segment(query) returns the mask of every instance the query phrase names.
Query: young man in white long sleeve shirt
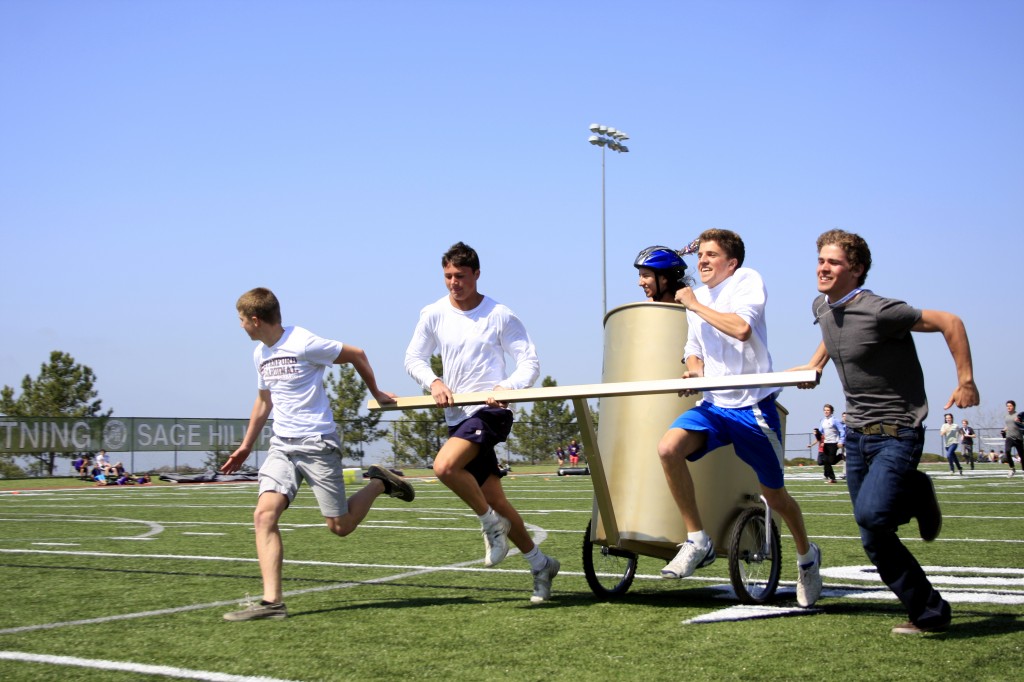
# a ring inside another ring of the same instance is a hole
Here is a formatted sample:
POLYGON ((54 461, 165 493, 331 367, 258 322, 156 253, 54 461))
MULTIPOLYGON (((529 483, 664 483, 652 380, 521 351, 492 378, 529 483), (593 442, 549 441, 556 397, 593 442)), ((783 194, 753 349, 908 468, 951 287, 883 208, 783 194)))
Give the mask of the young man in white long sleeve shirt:
POLYGON ((434 458, 434 473, 480 517, 485 543, 485 566, 491 567, 506 558, 509 538, 530 563, 534 579, 533 603, 540 603, 550 599, 551 583, 561 567, 557 560, 542 553, 531 538, 520 515, 504 495, 495 446, 508 438, 514 416, 505 403, 491 396, 485 405, 454 406, 452 394, 528 388, 537 380, 540 370, 535 348, 523 324, 509 308, 478 292, 477 284, 480 274, 479 257, 472 248, 459 241, 441 257, 448 295, 423 308, 405 357, 405 370, 430 392, 437 406, 444 408, 450 437, 434 458), (430 357, 437 351, 442 357, 443 377, 436 377, 430 365, 430 357), (505 375, 505 355, 511 358, 515 367, 510 375, 505 375))

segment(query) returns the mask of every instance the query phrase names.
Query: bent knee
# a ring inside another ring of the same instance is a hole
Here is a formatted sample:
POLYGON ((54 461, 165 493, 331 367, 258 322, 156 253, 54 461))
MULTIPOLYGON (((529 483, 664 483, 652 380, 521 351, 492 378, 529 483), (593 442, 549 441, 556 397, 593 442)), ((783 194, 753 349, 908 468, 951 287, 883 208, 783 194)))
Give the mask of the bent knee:
POLYGON ((334 534, 340 537, 345 537, 353 532, 357 526, 353 523, 344 517, 326 517, 325 519, 328 529, 334 534))
POLYGON ((692 446, 693 434, 682 429, 674 428, 665 433, 658 444, 658 451, 659 457, 663 460, 673 460, 679 458, 684 458, 693 452, 696 448, 692 446))

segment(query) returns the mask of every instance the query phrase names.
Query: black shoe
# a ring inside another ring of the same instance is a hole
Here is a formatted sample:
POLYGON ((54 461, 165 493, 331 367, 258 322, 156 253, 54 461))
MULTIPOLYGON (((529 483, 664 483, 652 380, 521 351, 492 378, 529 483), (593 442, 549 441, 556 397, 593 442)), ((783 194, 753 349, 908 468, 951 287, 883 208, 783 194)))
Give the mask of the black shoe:
POLYGON ((950 625, 948 620, 938 624, 926 626, 920 626, 910 621, 903 623, 892 628, 892 634, 905 634, 920 635, 932 633, 941 633, 946 631, 950 625))
POLYGON ((919 493, 921 497, 917 517, 920 535, 923 540, 927 542, 934 541, 938 536, 942 527, 942 515, 930 476, 917 470, 916 474, 923 479, 919 493))
POLYGON ((367 477, 380 480, 384 486, 384 491, 388 496, 410 502, 415 498, 415 492, 411 485, 401 478, 390 471, 377 465, 371 465, 367 471, 367 477))

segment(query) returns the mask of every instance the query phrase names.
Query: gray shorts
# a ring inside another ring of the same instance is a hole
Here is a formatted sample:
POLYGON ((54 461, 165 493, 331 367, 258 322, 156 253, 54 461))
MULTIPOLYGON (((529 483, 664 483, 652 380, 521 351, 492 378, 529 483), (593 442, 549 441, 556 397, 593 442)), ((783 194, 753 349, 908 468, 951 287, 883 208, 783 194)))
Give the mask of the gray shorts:
POLYGON ((336 433, 295 438, 272 436, 266 460, 259 469, 259 493, 276 492, 286 496, 290 505, 293 500, 303 480, 307 481, 316 498, 323 517, 339 517, 347 514, 348 508, 345 490, 340 438, 336 433))

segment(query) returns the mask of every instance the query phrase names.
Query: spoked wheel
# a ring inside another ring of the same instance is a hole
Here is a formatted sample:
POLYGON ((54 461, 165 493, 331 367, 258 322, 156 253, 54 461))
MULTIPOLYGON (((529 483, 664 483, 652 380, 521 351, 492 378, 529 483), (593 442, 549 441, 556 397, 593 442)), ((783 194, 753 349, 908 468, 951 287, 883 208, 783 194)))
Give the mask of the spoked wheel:
POLYGON ((638 555, 632 552, 612 547, 608 547, 593 543, 591 539, 591 522, 588 522, 583 543, 583 568, 588 585, 598 597, 606 598, 623 594, 629 589, 635 577, 638 555))
POLYGON ((774 520, 770 521, 770 530, 766 529, 765 510, 752 507, 742 511, 733 526, 730 539, 728 560, 731 583, 739 600, 747 604, 762 604, 771 600, 778 586, 781 567, 781 546, 779 532, 774 520))

